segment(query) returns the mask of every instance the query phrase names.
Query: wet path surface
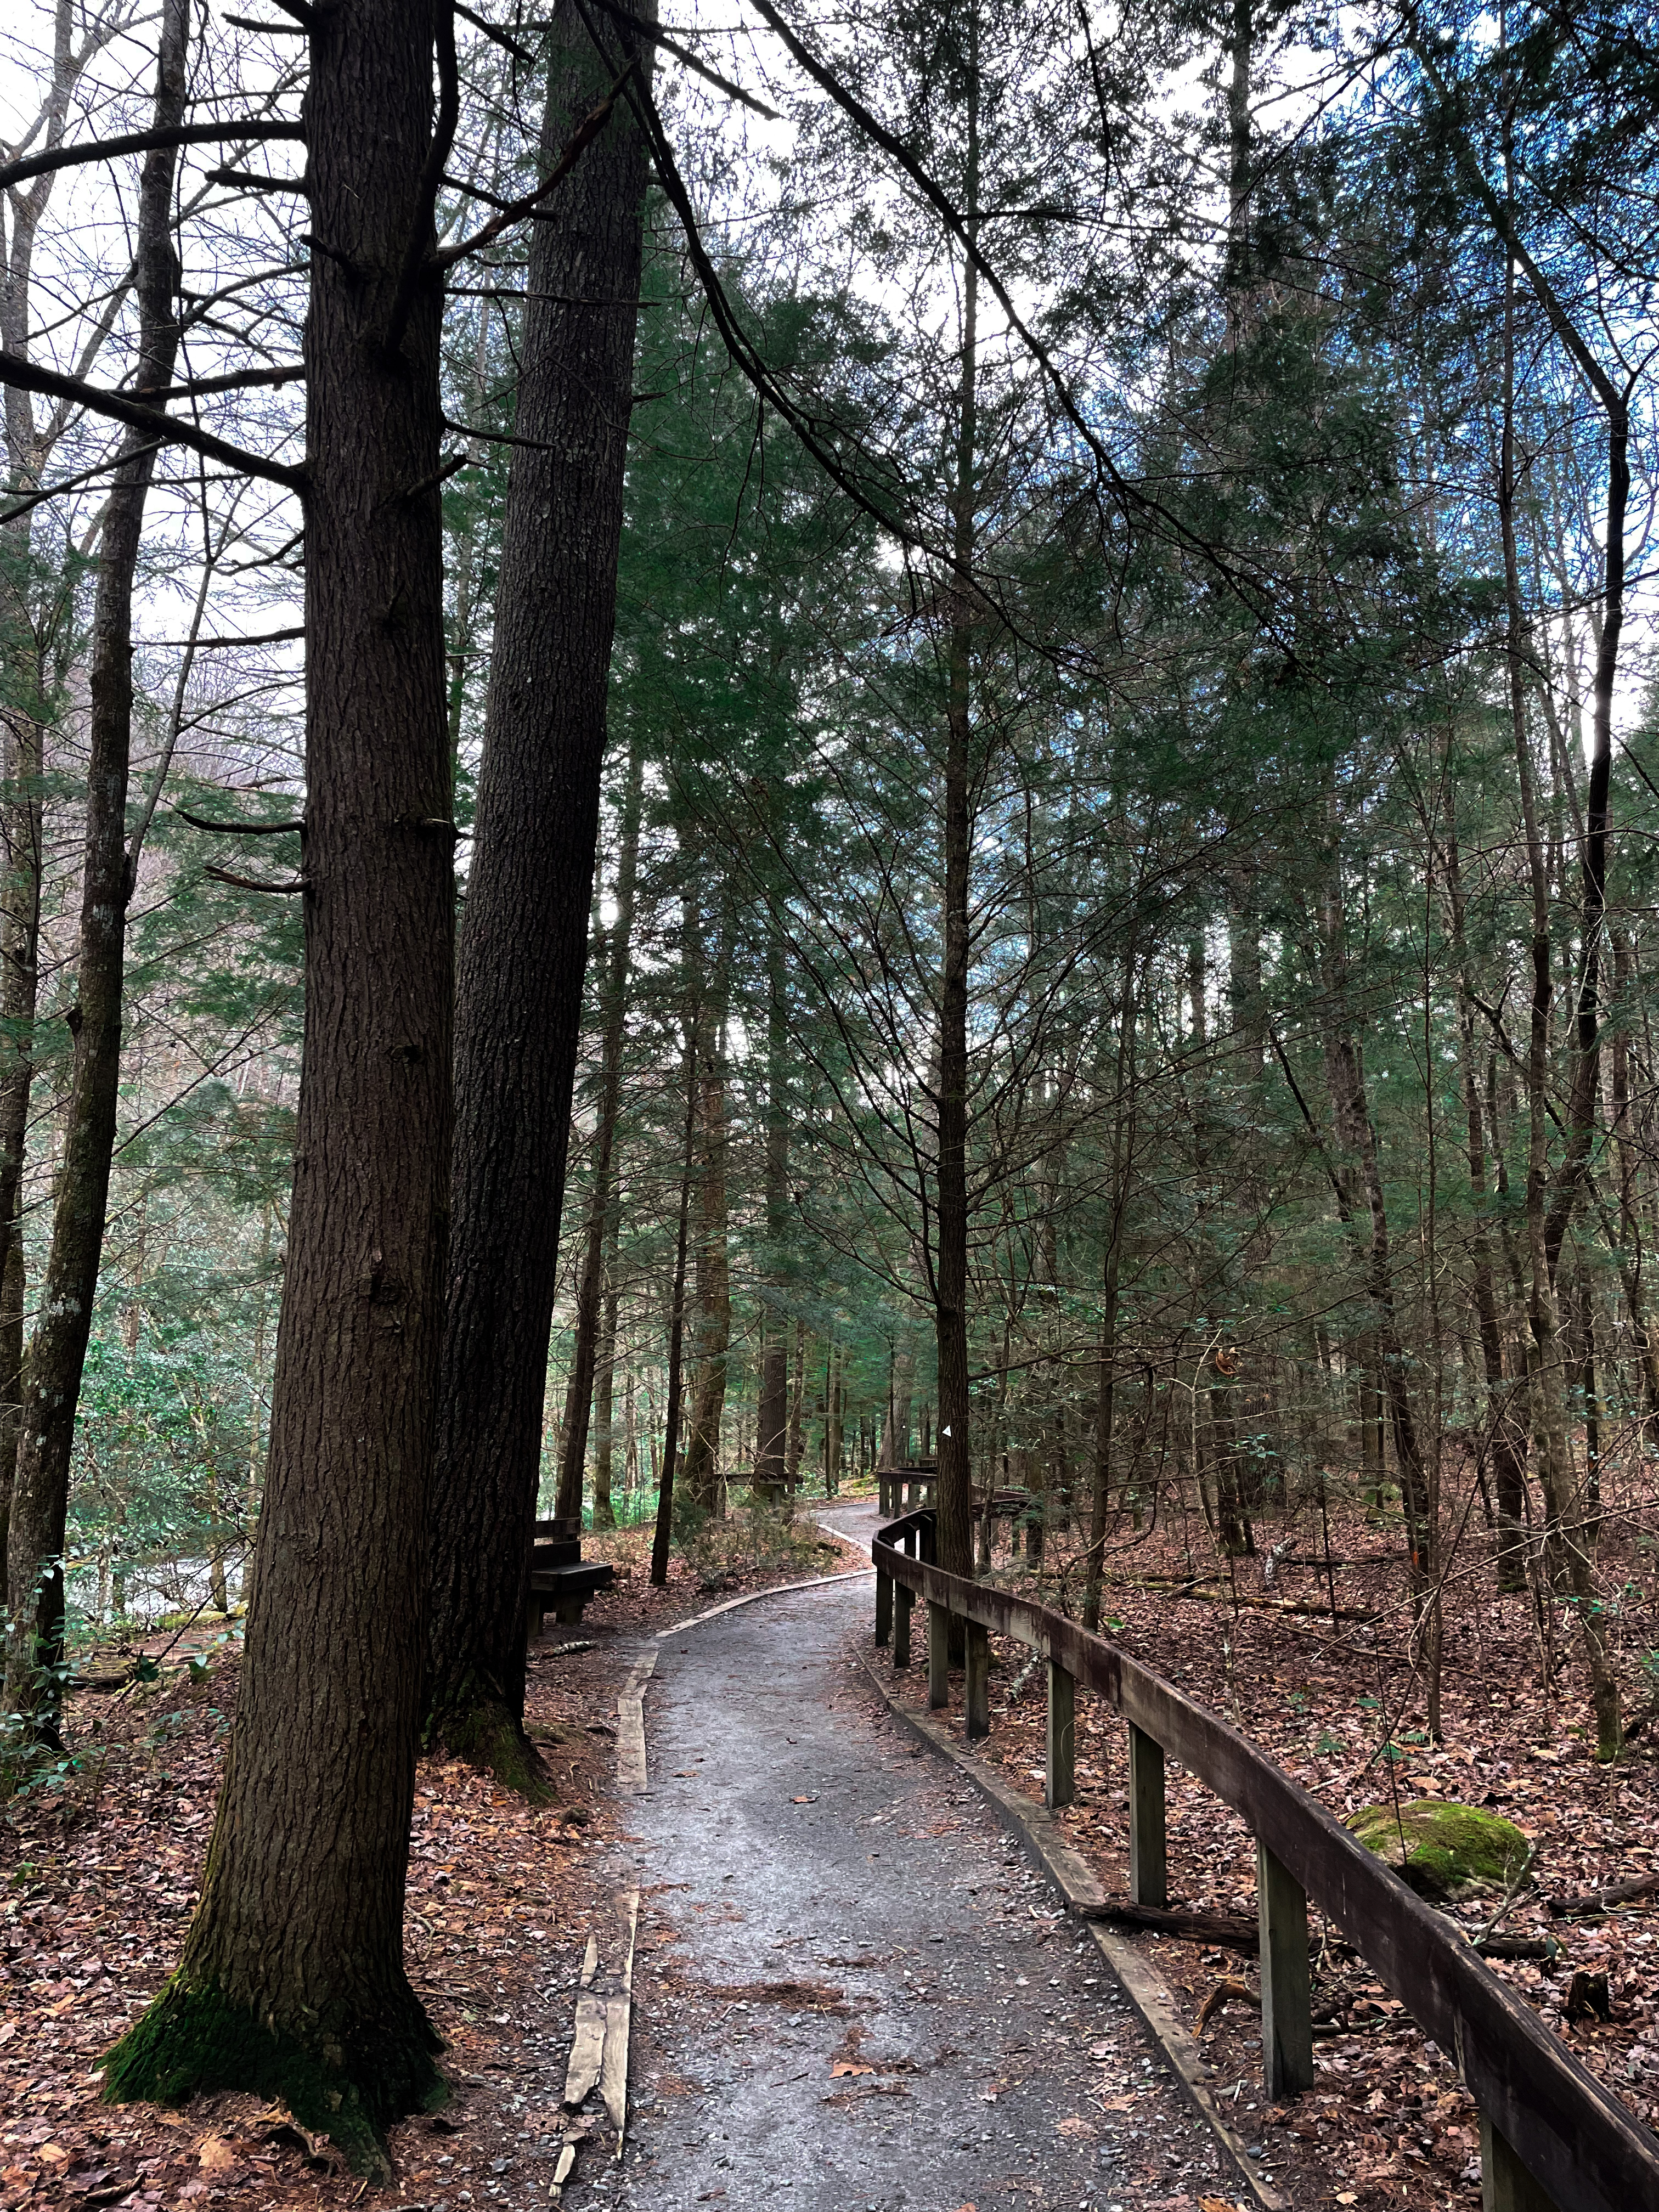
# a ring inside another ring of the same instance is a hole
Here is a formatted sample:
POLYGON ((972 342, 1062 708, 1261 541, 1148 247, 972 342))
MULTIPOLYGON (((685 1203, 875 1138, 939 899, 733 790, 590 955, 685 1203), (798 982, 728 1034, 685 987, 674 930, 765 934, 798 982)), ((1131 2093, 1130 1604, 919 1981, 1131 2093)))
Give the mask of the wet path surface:
POLYGON ((646 1702, 649 1782, 616 1873, 642 1889, 628 2148, 622 2166, 592 2164, 566 2194, 572 2207, 799 2207, 799 2212, 1068 2207, 1105 2212, 1237 2201, 1237 2179, 1187 2106, 1096 1951, 970 1790, 912 1741, 881 1708, 851 1652, 870 1613, 871 1583, 858 1581, 757 1602, 665 1641, 646 1702))

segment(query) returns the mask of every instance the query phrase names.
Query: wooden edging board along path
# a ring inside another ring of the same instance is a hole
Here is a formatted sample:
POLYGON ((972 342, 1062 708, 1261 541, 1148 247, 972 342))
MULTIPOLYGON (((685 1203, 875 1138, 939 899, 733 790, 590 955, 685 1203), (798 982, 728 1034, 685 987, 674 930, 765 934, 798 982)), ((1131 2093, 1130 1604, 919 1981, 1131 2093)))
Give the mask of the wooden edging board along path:
POLYGON ((1480 2112, 1484 2212, 1639 2212, 1659 2207, 1659 2141, 1553 2036, 1451 1926, 1293 1779, 1234 1729, 1109 1641, 1031 1600, 945 1571, 933 1562, 935 1516, 923 1510, 881 1528, 875 1535, 877 1646, 890 1645, 895 1668, 909 1665, 914 1601, 926 1603, 929 1707, 949 1704, 948 1647, 951 1617, 965 1624, 963 1694, 968 1737, 989 1734, 988 1634, 1022 1642, 1048 1662, 1047 1802, 1052 1810, 1073 1797, 1074 1698, 1079 1686, 1097 1696, 1129 1722, 1130 1891, 1136 1905, 1165 1905, 1164 1763, 1172 1757, 1244 1818, 1256 1837, 1265 2081, 1269 2098, 1280 2102, 1314 2084, 1307 1911, 1310 1899, 1330 1917, 1425 2033, 1451 2060, 1480 2112))

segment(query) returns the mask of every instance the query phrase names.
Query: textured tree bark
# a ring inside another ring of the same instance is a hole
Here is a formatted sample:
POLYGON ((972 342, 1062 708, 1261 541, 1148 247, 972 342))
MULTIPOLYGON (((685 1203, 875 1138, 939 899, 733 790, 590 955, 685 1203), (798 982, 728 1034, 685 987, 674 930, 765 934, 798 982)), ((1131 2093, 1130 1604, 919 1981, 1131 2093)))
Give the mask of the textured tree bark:
POLYGON ((3 1578, 8 1554, 11 1500, 21 1421, 26 1279, 19 1211, 33 1072, 33 1031, 37 1009, 42 861, 42 728, 32 702, 20 702, 7 711, 9 796, 0 815, 0 863, 5 870, 0 893, 0 1019, 7 1042, 0 1070, 0 1578, 3 1578))
POLYGON ((304 1052, 265 1496, 238 1715, 197 1910, 176 1973, 107 2061, 106 2094, 170 2101, 221 2087, 284 2097, 305 2125, 327 2131, 362 2173, 390 2179, 380 2129, 441 2092, 434 2034, 404 1971, 403 1920, 416 1739, 449 1172, 453 879, 441 571, 439 288, 430 267, 433 195, 446 147, 433 125, 434 50, 453 85, 449 16, 429 0, 345 0, 313 19, 307 104, 315 257, 305 340, 307 386, 306 986, 304 1052))
POLYGON ((722 925, 711 988, 699 1024, 700 1127, 702 1151, 698 1182, 699 1236, 695 1260, 698 1314, 694 1389, 683 1474, 687 1496, 701 1512, 716 1516, 724 1512, 724 1488, 720 1460, 720 1431, 727 1382, 732 1314, 728 1247, 727 1176, 728 1140, 724 1056, 728 985, 729 933, 722 925))
POLYGON ((1127 1200, 1133 1174, 1135 1141, 1136 955, 1133 943, 1125 953, 1119 999, 1111 1150, 1110 1212, 1105 1224, 1100 1349, 1097 1378, 1097 1398, 1088 1552, 1086 1555, 1083 1623, 1092 1632, 1098 1628, 1104 1550, 1110 1515, 1112 1465, 1115 1422, 1115 1376, 1119 1292, 1127 1200))
POLYGON ((1251 86, 1255 28, 1252 0, 1232 0, 1232 21, 1227 46, 1230 59, 1227 93, 1229 154, 1229 216, 1223 281, 1226 345, 1235 350, 1247 331, 1254 272, 1251 244, 1251 86))
MULTIPOLYGON (((21 1412, 26 1267, 17 1218, 33 1071, 33 1036, 37 1007, 42 857, 41 773, 49 678, 42 635, 30 589, 33 509, 5 526, 8 561, 0 574, 0 643, 7 665, 2 705, 7 744, 5 799, 0 815, 0 1018, 7 1041, 0 1064, 0 1588, 3 1588, 21 1412)), ((10 231, 0 278, 0 343, 18 358, 29 357, 33 251, 52 181, 48 173, 27 192, 10 195, 10 231)), ((41 482, 45 456, 27 392, 9 385, 0 397, 3 412, 9 489, 32 490, 41 482)), ((47 134, 48 149, 61 142, 68 104, 67 59, 72 22, 70 8, 59 0, 58 23, 58 96, 47 134)))
MULTIPOLYGON (((650 1583, 659 1588, 666 1586, 672 1522, 682 1391, 682 1367, 688 1237, 698 1097, 696 1042, 697 1017, 694 994, 687 1010, 683 1077, 686 1101, 681 1187, 678 1203, 674 1268, 670 1302, 665 1437, 650 1571, 650 1583)), ((688 913, 688 937, 692 925, 688 913)))
POLYGON ((826 1470, 826 1495, 832 1497, 839 1494, 842 1461, 845 1409, 844 1353, 838 1347, 831 1352, 825 1444, 826 1470))
POLYGON ((1504 1344, 1490 1239, 1481 1216, 1489 1203, 1486 1130, 1480 1092, 1475 1033, 1473 985, 1468 965, 1459 846, 1455 821, 1449 818, 1445 842, 1448 892, 1454 950, 1459 966, 1459 1002, 1468 1168, 1475 1217, 1468 1233, 1474 1297, 1487 1395, 1490 1459, 1496 1504, 1498 1588, 1510 1595, 1526 1589, 1526 1427, 1516 1417, 1515 1401, 1518 1380, 1505 1376, 1504 1344))
MULTIPOLYGON (((969 936, 971 680, 973 645, 972 611, 968 584, 975 544, 977 429, 977 264, 969 258, 963 272, 962 362, 958 391, 953 503, 953 575, 949 595, 950 627, 946 645, 946 729, 942 847, 944 880, 937 1115, 936 1242, 933 1277, 939 1434, 936 1474, 938 1565, 946 1571, 971 1577, 974 1571, 968 1346, 967 1032, 969 936)), ((965 205, 970 237, 977 239, 979 171, 978 13, 969 7, 965 205)))
MULTIPOLYGON (((604 1110, 610 1069, 602 1058, 600 1107, 591 1144, 591 1181, 582 1261, 577 1285, 576 1324, 561 1425, 559 1471, 554 1510, 556 1517, 572 1522, 580 1516, 597 1366, 598 1344, 603 1314, 603 1266, 611 1144, 615 1132, 604 1110)), ((607 998, 613 952, 601 925, 593 933, 592 965, 605 978, 607 998)), ((607 1024, 602 1054, 609 1042, 607 1024)))
MULTIPOLYGON (((765 1121, 764 1202, 768 1248, 767 1270, 775 1294, 780 1286, 783 1248, 789 1231, 787 1185, 789 1136, 787 1066, 787 1030, 781 946, 775 931, 768 939, 768 1091, 765 1121)), ((757 1495, 775 1499, 787 1481, 788 1376, 787 1324, 780 1305, 762 1297, 763 1346, 754 1484, 757 1495)))
POLYGON ((798 1486, 805 1446, 804 1428, 804 1403, 807 1349, 804 1322, 798 1317, 795 1325, 794 1382, 789 1402, 789 1419, 785 1476, 787 1488, 793 1493, 798 1486))
MULTIPOLYGON (((1642 1215, 1638 1200, 1640 1153, 1632 1139, 1629 1034, 1621 1021, 1613 1024, 1610 1055, 1611 1120, 1617 1161, 1619 1229, 1616 1248, 1635 1354, 1642 1374, 1644 1425, 1659 1418, 1659 1350, 1649 1315, 1642 1215)), ((1614 957, 1616 994, 1620 1001, 1629 1003, 1635 981, 1632 947, 1627 930, 1616 925, 1610 933, 1614 957)))
POLYGON ((615 1287, 616 1243, 614 1237, 609 1240, 607 1278, 604 1300, 604 1316, 598 1349, 595 1390, 593 1522, 595 1529, 611 1529, 616 1526, 612 1487, 612 1455, 615 1389, 615 1363, 618 1324, 618 1298, 615 1287))
MULTIPOLYGON (((541 1426, 597 832, 641 253, 645 151, 632 124, 618 108, 532 232, 516 431, 504 527, 490 684, 457 996, 454 1206, 434 1505, 434 1559, 427 1696, 428 1735, 522 1788, 544 1787, 538 1759, 523 1730, 524 1613, 540 1464, 541 1426)), ((541 161, 549 169, 611 82, 569 0, 553 11, 541 161)))
MULTIPOLYGON (((62 1565, 74 1425, 97 1286, 117 1117, 128 880, 125 808, 131 736, 132 589, 147 494, 154 470, 154 441, 135 430, 124 439, 124 458, 112 483, 100 543, 94 609, 86 823, 76 1002, 68 1018, 75 1040, 74 1066, 40 1309, 24 1369, 6 1557, 10 1632, 6 1663, 6 1705, 35 1735, 55 1743, 63 1675, 64 1584, 62 1565)), ((141 172, 135 264, 139 319, 135 396, 170 385, 179 340, 170 210, 176 149, 149 153, 141 172)), ((184 115, 190 15, 184 0, 169 0, 161 17, 155 108, 156 128, 175 126, 184 115)), ((6 1168, 14 1214, 21 1146, 6 1168)))
POLYGON ((575 1341, 566 1400, 562 1462, 556 1510, 562 1517, 580 1514, 603 1313, 604 1255, 607 1233, 615 1239, 615 1195, 612 1162, 621 1097, 621 1065, 636 883, 643 760, 637 733, 630 744, 617 872, 617 917, 604 971, 600 1091, 592 1146, 592 1180, 583 1266, 578 1292, 575 1341))

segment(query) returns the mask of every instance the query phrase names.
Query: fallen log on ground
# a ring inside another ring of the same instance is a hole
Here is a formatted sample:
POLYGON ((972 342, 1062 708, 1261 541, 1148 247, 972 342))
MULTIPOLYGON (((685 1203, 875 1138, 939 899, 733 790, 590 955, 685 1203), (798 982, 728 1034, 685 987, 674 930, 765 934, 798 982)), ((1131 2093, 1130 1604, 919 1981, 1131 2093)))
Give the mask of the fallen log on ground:
POLYGON ((1549 1910, 1555 1917, 1581 1917, 1605 1913, 1614 1906, 1659 1892, 1659 1871, 1565 1899, 1549 1899, 1549 1910))
POLYGON ((1176 1939, 1254 1954, 1259 1950, 1259 1927, 1255 1918, 1214 1913, 1190 1912, 1114 1902, 1090 1911, 1089 1918, 1164 1935, 1176 1939))

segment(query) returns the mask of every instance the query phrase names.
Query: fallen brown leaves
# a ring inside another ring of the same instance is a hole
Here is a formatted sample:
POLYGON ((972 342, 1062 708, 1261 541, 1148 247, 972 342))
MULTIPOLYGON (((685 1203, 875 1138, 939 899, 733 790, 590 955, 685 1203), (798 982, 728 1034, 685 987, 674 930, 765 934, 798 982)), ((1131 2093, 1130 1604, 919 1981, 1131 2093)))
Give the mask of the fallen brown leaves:
MULTIPOLYGON (((184 2112, 102 2104, 98 2061, 170 1971, 192 1907, 235 1696, 238 1657, 223 1647, 192 1672, 187 1663, 117 1700, 81 1698, 70 1714, 71 1738, 87 1753, 82 1771, 57 1793, 15 1804, 0 1840, 5 1881, 0 1917, 0 2204, 122 2206, 133 2212, 216 2203, 325 2209, 374 2200, 324 2142, 253 2097, 199 2098, 184 2112)), ((406 2183, 432 2183, 535 2163, 538 2146, 523 2125, 524 2086, 536 2079, 553 2105, 588 1913, 587 1860, 614 1758, 609 1738, 585 1727, 594 1708, 615 1707, 614 1669, 590 1656, 539 1672, 531 1711, 547 1747, 564 1807, 539 1814, 457 1764, 422 1763, 412 1831, 406 1931, 410 1974, 448 2046, 445 2064, 458 2092, 447 2112, 394 2130, 393 2160, 406 2183)))
MULTIPOLYGON (((329 2146, 254 2098, 216 2094, 178 2112, 101 2103, 99 2060, 156 1992, 176 1959, 195 1899, 237 1692, 237 1645, 202 1634, 169 1649, 155 1681, 72 1700, 67 1723, 81 1768, 60 1790, 15 1802, 0 1832, 0 2208, 73 2204, 153 2212, 221 2203, 332 2212, 399 2196, 369 2189, 343 2172, 329 2146)), ((631 1532, 588 1547, 618 1559, 619 1577, 578 1632, 550 1628, 533 1652, 527 1716, 561 1801, 540 1813, 456 1762, 422 1762, 411 1835, 405 1948, 410 1978, 448 2046, 443 2063, 457 2093, 447 2112, 396 2129, 391 2146, 402 2190, 473 2185, 508 2175, 544 2197, 576 1986, 594 1895, 595 1848, 614 1832, 614 1711, 623 1662, 609 1656, 617 1638, 652 1631, 708 1604, 678 1557, 665 1592, 650 1590, 644 1571, 646 1536, 631 1532)), ((858 1559, 806 1532, 807 1573, 838 1571, 858 1559)), ((753 1583, 800 1577, 799 1561, 788 1559, 753 1583)))

